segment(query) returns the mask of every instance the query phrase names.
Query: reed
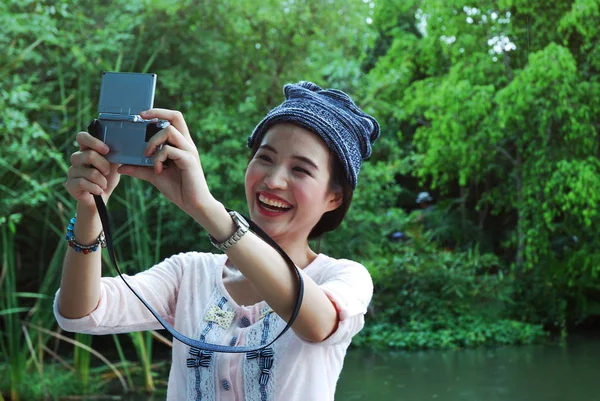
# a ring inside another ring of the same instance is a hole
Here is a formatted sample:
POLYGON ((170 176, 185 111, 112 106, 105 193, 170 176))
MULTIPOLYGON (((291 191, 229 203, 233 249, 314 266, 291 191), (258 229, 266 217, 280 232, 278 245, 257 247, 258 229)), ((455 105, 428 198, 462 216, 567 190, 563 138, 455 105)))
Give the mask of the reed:
MULTIPOLYGON (((158 229, 155 237, 152 228, 161 224, 151 224, 152 217, 157 210, 158 198, 150 196, 154 192, 146 183, 132 179, 125 179, 122 184, 124 188, 124 197, 118 199, 126 211, 127 219, 123 225, 124 229, 119 230, 119 243, 132 251, 129 257, 130 261, 127 265, 128 272, 135 273, 145 270, 157 262, 156 256, 160 249, 160 234, 158 229), (153 241, 153 237, 158 240, 153 241)), ((152 363, 153 336, 151 332, 142 333, 138 332, 129 334, 138 357, 138 361, 142 366, 145 390, 151 393, 155 388, 151 369, 152 363)), ((162 216, 159 212, 156 217, 159 223, 162 216)), ((120 252, 123 256, 125 252, 120 252)))
MULTIPOLYGON (((28 209, 26 224, 19 225, 21 216, 17 214, 0 216, 0 237, 2 264, 0 275, 0 320, 4 329, 0 336, 0 377, 6 372, 7 381, 0 380, 0 393, 5 390, 9 400, 31 399, 33 392, 40 388, 38 396, 47 398, 48 394, 60 393, 61 389, 52 388, 47 372, 57 375, 54 365, 59 365, 62 371, 74 373, 76 379, 70 391, 92 390, 89 385, 96 373, 91 367, 92 355, 100 355, 93 347, 90 335, 76 334, 74 340, 53 331, 56 325, 52 309, 52 302, 59 283, 66 246, 64 239, 64 226, 76 205, 63 190, 62 185, 69 165, 61 156, 42 161, 39 171, 32 174, 21 171, 0 158, 4 174, 9 173, 31 184, 29 193, 15 193, 16 203, 28 197, 38 196, 45 201, 36 208, 28 209), (36 267, 37 292, 23 292, 18 290, 23 258, 27 259, 28 278, 36 267), (71 362, 47 345, 52 338, 73 344, 73 361, 71 362), (47 173, 49 168, 54 170, 53 176, 58 178, 39 184, 36 179, 39 172, 47 173), (35 244, 29 244, 30 239, 23 233, 35 226, 35 244), (26 247, 17 247, 17 241, 26 247), (32 380, 39 385, 31 387, 32 380)), ((72 146, 75 121, 80 124, 89 117, 90 79, 83 76, 78 79, 79 87, 74 96, 61 89, 62 105, 66 105, 71 99, 76 98, 80 106, 73 117, 63 106, 63 124, 59 133, 51 137, 42 133, 41 137, 51 153, 56 155, 69 153, 72 146)), ((125 360, 123 353, 118 352, 123 366, 142 365, 145 389, 151 391, 155 388, 152 381, 152 334, 131 333, 132 341, 140 359, 131 363, 125 360)), ((101 357, 102 362, 107 366, 112 366, 112 377, 120 379, 124 392, 133 387, 133 380, 127 368, 127 383, 122 374, 106 357, 101 357)), ((140 266, 149 266, 155 253, 148 244, 137 252, 136 258, 143 261, 140 266)), ((143 244, 148 234, 141 234, 129 229, 125 234, 123 241, 131 237, 134 244, 143 244)), ((64 76, 59 72, 60 87, 66 86, 64 76)), ((135 220, 141 218, 137 214, 131 217, 135 220)), ((138 222, 136 227, 143 226, 143 222, 138 222)))
POLYGON ((121 365, 124 371, 128 384, 131 389, 135 388, 131 373, 130 367, 130 362, 126 359, 119 337, 116 335, 112 335, 115 346, 121 361, 121 365))
POLYGON ((0 226, 0 234, 2 246, 2 270, 0 274, 0 288, 2 292, 0 299, 0 316, 3 322, 4 332, 0 337, 0 349, 7 365, 10 381, 9 387, 10 399, 14 401, 20 401, 20 388, 23 381, 28 350, 24 347, 19 320, 19 313, 27 311, 27 308, 20 306, 16 283, 17 262, 15 258, 14 247, 14 238, 16 227, 13 216, 9 216, 0 226))
MULTIPOLYGON (((6 361, 5 367, 10 378, 9 387, 10 400, 20 400, 26 383, 31 381, 31 377, 36 377, 41 385, 42 390, 46 394, 47 390, 44 384, 44 368, 45 354, 44 350, 49 339, 47 335, 37 332, 30 332, 26 325, 26 321, 48 322, 51 315, 51 296, 40 292, 22 292, 17 289, 17 274, 23 270, 22 258, 17 251, 16 238, 18 215, 12 215, 1 219, 0 228, 0 234, 2 246, 2 270, 0 274, 0 317, 5 328, 4 333, 0 337, 0 357, 6 361)), ((47 272, 52 275, 52 269, 47 272)))
MULTIPOLYGON (((81 382, 83 386, 84 391, 86 391, 89 383, 90 366, 91 358, 90 352, 86 349, 77 345, 74 350, 73 364, 78 377, 81 382)), ((84 345, 89 348, 92 344, 92 337, 87 334, 76 333, 75 340, 79 343, 84 345)))

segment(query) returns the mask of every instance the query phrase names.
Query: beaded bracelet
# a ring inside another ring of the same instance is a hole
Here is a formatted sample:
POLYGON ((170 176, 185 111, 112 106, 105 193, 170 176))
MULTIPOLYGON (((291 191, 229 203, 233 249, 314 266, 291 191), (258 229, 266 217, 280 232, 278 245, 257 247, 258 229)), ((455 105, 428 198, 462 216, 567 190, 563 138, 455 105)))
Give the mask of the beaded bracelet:
POLYGON ((73 231, 76 220, 77 214, 72 219, 71 217, 67 230, 66 239, 70 247, 76 252, 81 252, 85 254, 96 251, 99 246, 106 249, 106 241, 103 230, 94 244, 90 245, 84 245, 80 244, 75 240, 73 231))

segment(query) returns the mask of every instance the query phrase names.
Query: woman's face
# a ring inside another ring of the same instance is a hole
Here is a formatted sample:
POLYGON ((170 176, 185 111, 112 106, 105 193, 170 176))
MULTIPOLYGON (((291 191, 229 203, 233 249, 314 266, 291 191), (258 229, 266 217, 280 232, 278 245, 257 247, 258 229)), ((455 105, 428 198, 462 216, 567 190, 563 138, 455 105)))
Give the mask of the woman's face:
POLYGON ((330 187, 330 152, 323 140, 309 130, 290 124, 276 124, 268 130, 264 136, 257 152, 248 165, 245 178, 245 190, 251 219, 281 245, 301 241, 306 242, 310 232, 325 212, 333 210, 341 204, 341 191, 332 191, 330 187))

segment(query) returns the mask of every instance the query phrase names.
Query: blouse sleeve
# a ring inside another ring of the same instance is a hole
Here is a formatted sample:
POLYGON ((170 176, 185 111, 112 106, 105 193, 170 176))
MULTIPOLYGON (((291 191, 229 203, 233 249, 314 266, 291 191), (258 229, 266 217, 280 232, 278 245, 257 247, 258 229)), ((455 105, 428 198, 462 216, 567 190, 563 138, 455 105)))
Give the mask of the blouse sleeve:
POLYGON ((342 343, 349 343, 354 335, 355 335, 364 327, 364 317, 373 294, 373 285, 371 277, 366 268, 360 264, 347 260, 339 260, 335 266, 328 267, 331 273, 326 281, 319 286, 332 302, 337 310, 339 321, 338 327, 330 336, 319 344, 324 345, 334 345, 342 343))
MULTIPOLYGON (((86 316, 75 319, 70 319, 62 316, 58 309, 58 296, 60 289, 56 293, 53 306, 55 316, 59 326, 65 331, 92 334, 111 334, 158 329, 163 328, 154 317, 126 285, 120 277, 102 277, 101 282, 101 289, 99 302, 95 310, 86 316)), ((132 276, 124 275, 125 279, 133 289, 146 300, 159 315, 172 325, 186 254, 179 254, 169 258, 147 270, 132 276)))

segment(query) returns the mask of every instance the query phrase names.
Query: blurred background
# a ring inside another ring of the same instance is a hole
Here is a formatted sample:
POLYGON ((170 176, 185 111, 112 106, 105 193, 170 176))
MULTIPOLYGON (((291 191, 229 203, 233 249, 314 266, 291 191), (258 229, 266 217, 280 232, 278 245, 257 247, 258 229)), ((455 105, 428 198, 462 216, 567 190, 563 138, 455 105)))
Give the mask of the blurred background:
MULTIPOLYGON (((159 74, 154 106, 182 110, 197 145, 211 190, 229 208, 246 211, 243 180, 248 154, 246 138, 267 111, 283 100, 282 85, 303 80, 348 91, 359 105, 379 119, 383 129, 371 159, 363 165, 352 207, 343 225, 314 244, 322 253, 361 261, 371 272, 376 288, 364 330, 354 339, 338 386, 336 400, 534 400, 600 400, 596 390, 600 369, 600 238, 595 231, 600 222, 599 134, 600 130, 600 0, 507 0, 487 1, 443 0, 272 0, 252 1, 167 0, 63 1, 3 0, 0 11, 0 400, 71 399, 163 399, 170 362, 169 341, 161 331, 97 337, 60 332, 52 314, 52 301, 59 284, 67 223, 76 206, 63 187, 76 136, 96 115, 102 71, 149 72, 159 74)), ((125 177, 110 202, 119 261, 129 274, 146 269, 174 252, 193 250, 212 251, 203 231, 148 184, 125 177)), ((106 262, 105 275, 116 274, 106 262)))

